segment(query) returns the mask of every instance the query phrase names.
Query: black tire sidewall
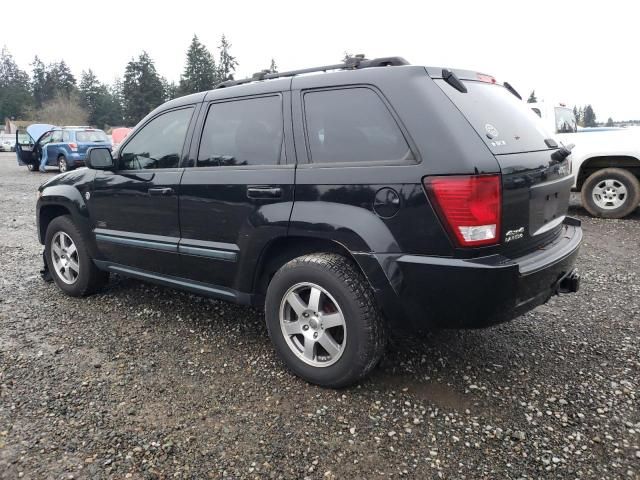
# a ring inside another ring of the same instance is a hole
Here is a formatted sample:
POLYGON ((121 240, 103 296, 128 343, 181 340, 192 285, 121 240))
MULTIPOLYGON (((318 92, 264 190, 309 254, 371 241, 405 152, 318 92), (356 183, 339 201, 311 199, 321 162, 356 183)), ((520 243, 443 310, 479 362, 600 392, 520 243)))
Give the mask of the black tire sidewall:
POLYGON ((607 169, 596 172, 590 176, 582 187, 583 193, 582 198, 586 209, 594 216, 605 218, 621 218, 631 213, 637 208, 640 198, 640 193, 637 180, 631 173, 624 170, 616 169, 607 169), (609 179, 616 180, 624 185, 627 190, 627 194, 626 201, 618 208, 607 210, 602 209, 595 204, 592 193, 596 185, 602 181, 609 179))
POLYGON ((89 256, 85 241, 69 216, 60 216, 51 221, 47 229, 45 240, 45 256, 48 268, 54 281, 59 288, 70 296, 82 296, 89 290, 92 260, 89 256), (54 235, 61 231, 70 236, 76 246, 78 254, 79 266, 79 272, 77 280, 72 284, 68 284, 62 281, 54 268, 51 245, 54 235))
POLYGON ((319 266, 304 264, 278 272, 273 278, 269 286, 265 307, 267 328, 272 342, 278 353, 289 369, 299 376, 319 385, 338 387, 351 383, 355 368, 362 363, 361 358, 366 347, 365 334, 363 330, 363 321, 356 297, 347 284, 343 282, 331 272, 319 266), (344 351, 338 362, 326 367, 314 367, 303 362, 291 350, 281 330, 279 314, 281 300, 289 288, 298 283, 309 282, 314 283, 322 287, 332 295, 339 305, 345 318, 347 333, 347 343, 344 351))

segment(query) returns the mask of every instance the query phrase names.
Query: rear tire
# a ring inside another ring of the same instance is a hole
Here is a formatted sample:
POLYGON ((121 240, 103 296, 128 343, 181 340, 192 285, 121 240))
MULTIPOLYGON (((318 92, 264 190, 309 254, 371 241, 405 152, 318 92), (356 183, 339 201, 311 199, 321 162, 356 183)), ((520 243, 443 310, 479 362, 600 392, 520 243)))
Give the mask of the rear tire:
POLYGON ((68 215, 63 215, 52 220, 47 229, 45 239, 45 256, 48 268, 54 281, 59 288, 68 295, 78 297, 88 295, 97 291, 108 281, 109 274, 97 268, 90 257, 87 246, 87 241, 68 215))
POLYGON ((66 159, 63 155, 60 155, 57 160, 59 170, 62 174, 73 169, 74 168, 70 167, 66 159))
POLYGON ((386 341, 382 316, 375 302, 368 282, 353 263, 345 257, 336 254, 318 253, 299 257, 285 264, 272 278, 267 291, 265 306, 265 314, 268 331, 279 357, 293 373, 312 383, 327 387, 340 388, 355 383, 367 375, 378 363, 384 352, 386 341))
POLYGON ((606 168, 597 171, 590 175, 582 186, 581 193, 582 203, 585 209, 592 215, 597 217, 618 219, 627 216, 635 210, 640 202, 640 183, 634 175, 627 170, 616 168, 606 168))

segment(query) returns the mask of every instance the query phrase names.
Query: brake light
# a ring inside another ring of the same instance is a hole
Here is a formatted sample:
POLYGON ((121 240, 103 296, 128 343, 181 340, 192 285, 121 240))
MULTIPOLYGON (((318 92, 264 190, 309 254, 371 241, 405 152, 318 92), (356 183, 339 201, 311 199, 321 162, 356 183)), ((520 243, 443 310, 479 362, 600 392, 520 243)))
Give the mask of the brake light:
POLYGON ((496 83, 496 79, 492 76, 487 74, 477 73, 477 80, 478 80, 482 82, 494 84, 496 83))
POLYGON ((75 152, 76 150, 77 152, 78 147, 76 143, 69 143, 68 145, 71 150, 75 152))
POLYGON ((498 243, 500 232, 501 210, 501 175, 477 175, 468 176, 425 177, 424 186, 442 221, 459 246, 468 247, 490 245, 498 243))

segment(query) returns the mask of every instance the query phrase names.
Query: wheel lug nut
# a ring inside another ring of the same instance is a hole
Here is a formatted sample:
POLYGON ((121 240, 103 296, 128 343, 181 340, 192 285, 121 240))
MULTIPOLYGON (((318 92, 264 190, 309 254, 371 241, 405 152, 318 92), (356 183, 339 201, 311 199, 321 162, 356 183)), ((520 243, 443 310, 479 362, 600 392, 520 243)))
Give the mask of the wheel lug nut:
POLYGON ((305 329, 305 331, 309 329, 309 325, 303 325, 304 326, 302 327, 304 331, 305 329))
POLYGON ((318 336, 318 334, 316 331, 313 336, 315 338, 319 337, 318 336))
POLYGON ((304 314, 303 312, 303 317, 307 318, 308 316, 309 318, 309 313, 305 312, 304 314))

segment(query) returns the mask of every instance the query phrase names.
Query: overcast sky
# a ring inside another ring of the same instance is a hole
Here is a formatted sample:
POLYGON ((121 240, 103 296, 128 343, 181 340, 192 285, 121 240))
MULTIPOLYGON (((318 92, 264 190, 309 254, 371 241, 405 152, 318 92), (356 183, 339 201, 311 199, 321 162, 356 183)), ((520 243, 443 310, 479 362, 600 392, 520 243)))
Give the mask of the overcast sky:
POLYGON ((59 3, 30 1, 28 8, 16 1, 4 2, 0 10, 5 21, 0 24, 0 45, 6 45, 21 67, 30 71, 29 65, 36 54, 46 63, 65 59, 78 79, 82 70, 92 68, 101 80, 108 82, 122 75, 127 62, 144 49, 151 55, 160 74, 177 82, 184 65, 186 50, 194 33, 215 53, 221 34, 226 33, 239 64, 237 78, 268 67, 272 56, 281 71, 338 62, 345 52, 364 53, 369 57, 400 55, 415 64, 472 69, 494 75, 500 82, 509 81, 524 97, 534 88, 539 99, 564 102, 570 105, 592 103, 599 120, 640 118, 640 98, 636 84, 640 76, 637 27, 638 9, 632 1, 553 1, 443 0, 435 2, 306 0, 290 2, 249 0, 221 2, 187 0, 159 2, 65 0, 59 3))

